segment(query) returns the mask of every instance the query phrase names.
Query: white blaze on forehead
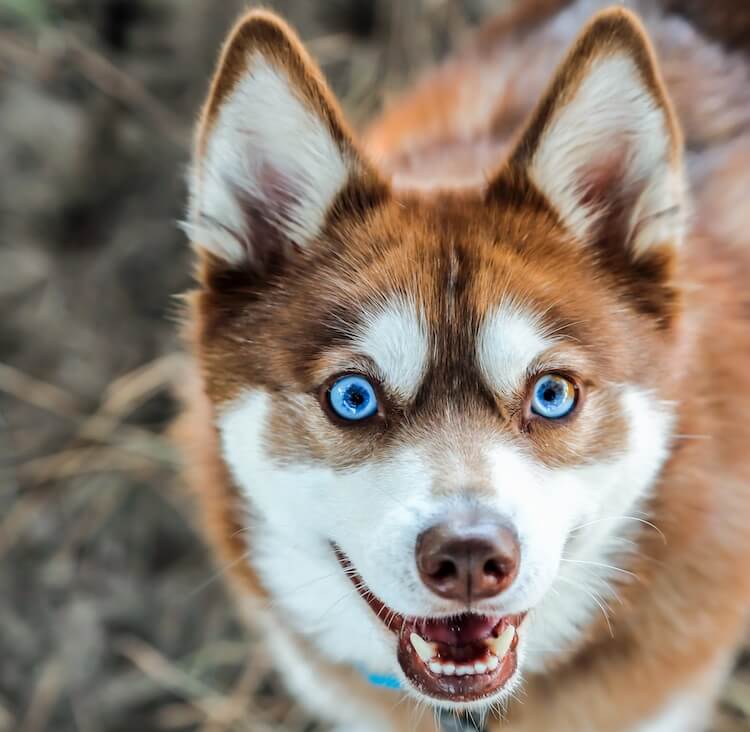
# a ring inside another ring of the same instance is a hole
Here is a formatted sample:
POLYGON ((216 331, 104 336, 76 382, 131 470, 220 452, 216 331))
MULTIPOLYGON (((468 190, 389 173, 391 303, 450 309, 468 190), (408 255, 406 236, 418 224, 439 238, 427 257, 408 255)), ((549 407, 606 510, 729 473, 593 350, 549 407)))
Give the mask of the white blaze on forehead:
POLYGON ((424 318, 416 304, 405 299, 400 299, 389 302, 379 309, 367 314, 354 344, 356 349, 373 360, 377 366, 387 386, 404 399, 409 399, 415 396, 424 378, 428 367, 429 339, 424 318))
POLYGON ((511 394, 522 388, 530 365, 536 359, 556 342, 547 336, 540 318, 530 311, 526 311, 511 301, 500 305, 486 317, 480 329, 477 345, 477 358, 480 370, 490 386, 502 394, 511 394))

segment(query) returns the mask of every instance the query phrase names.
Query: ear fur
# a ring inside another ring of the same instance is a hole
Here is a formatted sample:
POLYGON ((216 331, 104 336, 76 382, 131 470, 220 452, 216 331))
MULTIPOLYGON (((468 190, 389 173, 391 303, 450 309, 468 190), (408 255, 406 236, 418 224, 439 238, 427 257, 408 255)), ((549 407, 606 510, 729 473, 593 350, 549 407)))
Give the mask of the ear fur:
POLYGON ((225 44, 198 126, 194 159, 191 171, 191 192, 187 232, 198 248, 233 266, 248 265, 258 269, 289 255, 293 249, 304 248, 320 234, 330 210, 345 197, 360 202, 381 196, 387 188, 359 151, 318 68, 312 61, 291 29, 272 13, 255 10, 240 19, 225 44))
POLYGON ((641 24, 633 14, 621 9, 611 9, 596 16, 578 39, 557 72, 508 161, 488 190, 488 195, 521 180, 543 196, 572 234, 579 240, 589 244, 605 236, 610 242, 614 235, 634 260, 660 247, 678 248, 684 235, 686 205, 682 165, 682 137, 658 71, 653 51, 641 24))

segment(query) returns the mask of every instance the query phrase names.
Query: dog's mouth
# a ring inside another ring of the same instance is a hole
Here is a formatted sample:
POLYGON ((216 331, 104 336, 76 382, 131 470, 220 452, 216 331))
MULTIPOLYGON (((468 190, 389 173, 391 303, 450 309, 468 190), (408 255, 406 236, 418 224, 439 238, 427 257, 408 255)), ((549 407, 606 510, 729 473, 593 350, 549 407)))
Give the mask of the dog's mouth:
POLYGON ((338 561, 363 598, 383 624, 398 637, 398 660, 402 670, 413 686, 424 695, 441 700, 462 703, 474 702, 493 695, 500 691, 514 675, 517 667, 518 630, 526 613, 493 617, 466 612, 456 616, 439 618, 406 617, 390 609, 368 589, 348 558, 338 547, 334 547, 338 561))

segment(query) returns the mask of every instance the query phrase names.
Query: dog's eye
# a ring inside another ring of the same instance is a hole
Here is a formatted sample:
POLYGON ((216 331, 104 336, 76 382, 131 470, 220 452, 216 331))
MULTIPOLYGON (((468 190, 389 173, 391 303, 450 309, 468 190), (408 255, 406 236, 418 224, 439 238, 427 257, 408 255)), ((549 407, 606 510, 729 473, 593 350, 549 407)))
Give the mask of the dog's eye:
POLYGON ((547 419, 559 419, 571 413, 576 404, 576 387, 570 380, 562 376, 553 374, 546 374, 537 379, 533 386, 531 402, 531 411, 536 414, 547 419))
POLYGON ((328 391, 328 401, 331 409, 336 416, 348 421, 360 421, 372 416, 377 412, 378 402, 374 387, 364 376, 356 375, 346 375, 333 382, 328 391))

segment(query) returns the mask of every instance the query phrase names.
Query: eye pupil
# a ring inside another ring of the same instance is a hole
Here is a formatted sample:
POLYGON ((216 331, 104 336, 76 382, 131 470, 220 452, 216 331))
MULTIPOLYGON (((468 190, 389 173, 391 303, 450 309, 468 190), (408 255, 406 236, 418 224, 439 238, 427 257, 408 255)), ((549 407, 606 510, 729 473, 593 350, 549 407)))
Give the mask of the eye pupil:
POLYGON ((355 387, 351 387, 347 394, 347 400, 353 407, 357 407, 363 405, 367 400, 367 396, 360 390, 355 387))
POLYGON ((573 383, 564 377, 552 374, 548 374, 539 378, 535 384, 532 392, 531 409, 534 413, 547 419, 560 419, 572 411, 576 403, 576 392, 573 383))

